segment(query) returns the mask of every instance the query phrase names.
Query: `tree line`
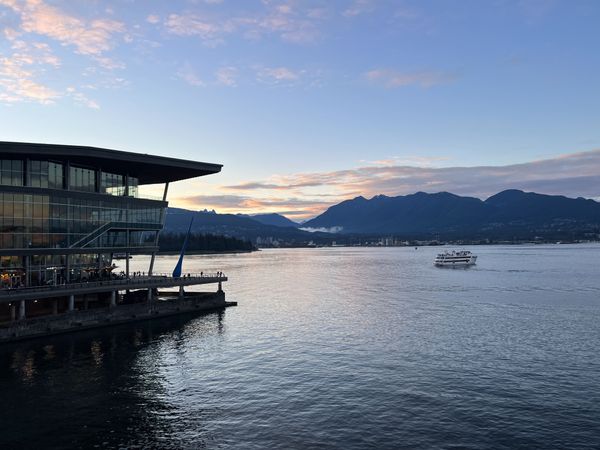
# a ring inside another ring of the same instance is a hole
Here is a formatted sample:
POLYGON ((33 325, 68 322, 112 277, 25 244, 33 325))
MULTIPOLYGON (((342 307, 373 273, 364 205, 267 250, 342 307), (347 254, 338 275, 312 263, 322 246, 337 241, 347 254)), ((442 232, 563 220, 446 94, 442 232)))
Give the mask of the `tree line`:
MULTIPOLYGON (((194 233, 190 234, 186 251, 226 252, 231 251, 250 251, 255 250, 254 245, 248 241, 233 237, 219 235, 194 233)), ((183 245, 186 235, 185 233, 161 233, 159 241, 159 251, 169 252, 176 251, 180 251, 183 245)))

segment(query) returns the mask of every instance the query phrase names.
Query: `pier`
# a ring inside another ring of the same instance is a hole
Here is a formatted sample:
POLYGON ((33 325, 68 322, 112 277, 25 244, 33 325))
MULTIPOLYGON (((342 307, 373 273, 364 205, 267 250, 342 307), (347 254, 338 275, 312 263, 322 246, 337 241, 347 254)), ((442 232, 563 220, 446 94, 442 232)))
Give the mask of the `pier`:
POLYGON ((230 306, 235 306, 236 302, 226 302, 222 285, 228 278, 220 274, 190 274, 180 277, 157 274, 150 276, 138 276, 127 279, 107 280, 42 287, 0 289, 0 343, 23 339, 142 320, 146 320, 173 315, 220 309, 230 306), (212 292, 186 292, 184 287, 217 284, 217 290, 212 292), (179 288, 174 291, 158 291, 169 288, 179 288))

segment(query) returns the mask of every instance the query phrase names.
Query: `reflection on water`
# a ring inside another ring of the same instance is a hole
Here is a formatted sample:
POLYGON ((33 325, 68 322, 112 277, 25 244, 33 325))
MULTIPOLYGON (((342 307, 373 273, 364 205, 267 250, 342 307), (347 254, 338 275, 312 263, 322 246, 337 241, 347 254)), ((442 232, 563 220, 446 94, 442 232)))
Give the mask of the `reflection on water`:
MULTIPOLYGON (((217 336, 223 332, 224 311, 193 318, 169 318, 97 330, 4 346, 0 348, 0 389, 3 407, 0 413, 0 448, 90 448, 96 445, 111 448, 155 446, 171 433, 170 422, 178 419, 169 395, 161 360, 164 355, 181 356, 181 344, 187 341, 190 333, 198 340, 217 336)), ((196 444, 208 438, 200 420, 193 422, 196 444)), ((179 448, 185 442, 170 440, 160 447, 179 448)))
MULTIPOLYGON (((179 318, 135 324, 0 347, 0 448, 302 448, 600 448, 600 352, 600 245, 562 246, 474 247, 479 264, 469 270, 438 270, 431 265, 438 248, 273 250, 243 255, 193 256, 186 260, 187 271, 224 271, 231 278, 225 287, 229 299, 239 301, 239 307, 190 319, 179 318)), ((177 256, 158 258, 155 270, 167 272, 175 265, 177 256)), ((132 260, 132 270, 140 270, 147 261, 132 260)))

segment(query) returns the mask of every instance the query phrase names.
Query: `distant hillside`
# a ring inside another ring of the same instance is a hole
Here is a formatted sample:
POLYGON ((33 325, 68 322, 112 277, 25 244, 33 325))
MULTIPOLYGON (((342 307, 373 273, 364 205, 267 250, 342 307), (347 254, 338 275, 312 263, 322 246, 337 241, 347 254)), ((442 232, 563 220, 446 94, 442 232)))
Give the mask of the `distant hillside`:
POLYGON ((219 214, 212 212, 199 212, 176 208, 168 208, 165 224, 164 233, 187 233, 191 217, 194 216, 192 231, 198 233, 230 236, 250 241, 254 243, 268 239, 281 240, 291 244, 308 242, 319 236, 290 226, 283 227, 265 224, 247 216, 228 214, 219 214))
MULTIPOLYGON (((187 252, 240 252, 238 251, 248 252, 255 249, 252 243, 233 237, 227 237, 219 235, 203 234, 191 234, 187 246, 187 252)), ((187 233, 177 233, 173 234, 167 233, 163 233, 160 238, 159 245, 160 252, 180 252, 186 237, 187 233)))
POLYGON ((600 203, 580 198, 576 199, 511 190, 507 190, 493 196, 484 201, 470 197, 463 197, 446 192, 431 194, 421 192, 411 195, 392 197, 380 195, 368 200, 363 197, 345 201, 331 207, 321 215, 305 223, 302 227, 321 229, 332 229, 338 227, 341 233, 370 234, 376 235, 391 234, 416 236, 433 235, 441 233, 453 236, 492 236, 531 234, 544 234, 567 231, 576 233, 587 232, 597 232, 600 222, 600 203))
POLYGON ((300 225, 295 222, 280 214, 274 213, 267 214, 260 214, 252 215, 238 214, 242 217, 247 217, 251 219, 259 222, 265 225, 269 225, 281 227, 297 227, 300 225))

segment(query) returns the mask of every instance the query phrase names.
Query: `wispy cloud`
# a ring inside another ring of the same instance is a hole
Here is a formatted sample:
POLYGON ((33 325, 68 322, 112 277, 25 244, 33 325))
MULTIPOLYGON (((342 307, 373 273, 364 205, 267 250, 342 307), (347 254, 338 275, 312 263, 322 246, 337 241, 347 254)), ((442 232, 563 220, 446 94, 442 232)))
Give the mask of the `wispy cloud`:
POLYGON ((206 84, 200 77, 190 63, 186 62, 177 72, 177 76, 188 84, 192 86, 198 87, 202 87, 206 85, 206 84))
POLYGON ((394 156, 389 158, 376 160, 361 160, 362 163, 377 166, 406 166, 404 165, 419 167, 430 167, 440 162, 449 160, 449 157, 438 157, 416 156, 406 156, 402 157, 394 156))
POLYGON ((151 24, 157 24, 159 23, 161 19, 159 15, 153 14, 151 14, 147 16, 146 21, 151 24))
POLYGON ((410 72, 405 72, 387 69, 374 69, 366 73, 365 76, 370 82, 381 85, 387 88, 396 88, 414 85, 424 88, 428 88, 437 85, 450 83, 456 80, 457 76, 451 73, 430 71, 410 72))
POLYGON ((216 80, 216 84, 224 86, 233 87, 237 86, 237 81, 238 72, 237 68, 230 66, 225 66, 227 67, 222 67, 217 70, 215 74, 216 80))
POLYGON ((8 7, 20 16, 21 22, 20 28, 24 32, 43 35, 58 41, 66 46, 74 46, 78 53, 88 55, 99 55, 113 48, 115 36, 125 32, 125 27, 122 22, 105 18, 84 20, 69 14, 54 6, 48 4, 41 0, 0 0, 0 5, 8 7))
MULTIPOLYGON (((246 39, 254 40, 273 35, 277 36, 283 41, 300 44, 314 42, 320 35, 319 24, 325 16, 324 10, 317 8, 299 8, 295 2, 281 2, 262 1, 262 10, 234 15, 221 15, 215 10, 205 11, 195 10, 169 14, 163 24, 168 33, 181 36, 193 36, 198 38, 207 46, 217 46, 225 43, 227 37, 235 34, 246 39)), ((151 23, 157 23, 160 18, 156 15, 147 16, 147 21, 151 23)))
POLYGON ((214 209, 222 213, 242 213, 265 212, 276 212, 294 218, 301 218, 314 216, 330 204, 326 202, 321 202, 309 199, 303 199, 279 197, 269 198, 257 198, 241 195, 196 195, 174 198, 173 203, 181 207, 185 207, 198 210, 207 209, 214 209))
POLYGON ((60 67, 60 59, 56 57, 47 44, 36 42, 31 44, 19 39, 20 33, 10 29, 4 29, 4 35, 11 45, 12 53, 6 56, 0 56, 0 103, 14 103, 24 101, 30 101, 45 104, 50 104, 60 97, 61 93, 55 89, 36 80, 47 65, 54 68, 60 67))
POLYGON ((289 84, 298 81, 301 77, 302 73, 286 67, 257 67, 256 73, 257 75, 257 80, 261 82, 278 84, 283 83, 289 84))
POLYGON ((79 91, 74 87, 68 87, 67 90, 67 94, 74 99, 75 102, 82 105, 92 109, 100 109, 99 104, 95 101, 89 98, 83 93, 79 91))
POLYGON ((195 14, 170 14, 166 20, 164 25, 169 33, 181 36, 198 36, 206 45, 213 46, 223 43, 223 39, 225 35, 233 31, 233 27, 224 23, 212 22, 205 18, 195 14))
POLYGON ((354 0, 348 8, 344 10, 342 14, 347 17, 353 17, 372 12, 375 8, 376 5, 374 0, 354 0))
MULTIPOLYGON (((76 103, 95 109, 99 108, 98 103, 84 95, 80 87, 73 87, 74 83, 60 85, 65 75, 48 77, 49 73, 57 73, 63 62, 54 52, 57 46, 72 50, 73 54, 83 57, 94 66, 105 72, 125 68, 124 63, 116 60, 105 54, 115 47, 118 37, 126 32, 125 26, 122 22, 108 18, 81 19, 43 0, 0 0, 0 13, 10 12, 4 15, 5 20, 13 26, 3 28, 3 34, 10 47, 10 52, 0 56, 0 103, 33 102, 45 105, 53 103, 62 98, 70 98, 76 103)), ((104 13, 113 14, 109 7, 104 13)), ((84 71, 84 76, 88 76, 90 72, 84 71)), ((65 53, 60 50, 61 58, 65 53)))

